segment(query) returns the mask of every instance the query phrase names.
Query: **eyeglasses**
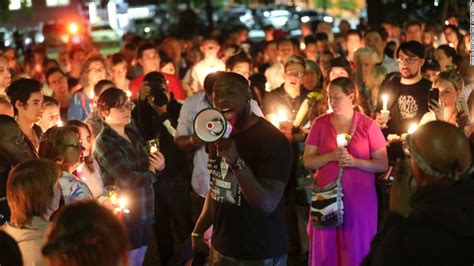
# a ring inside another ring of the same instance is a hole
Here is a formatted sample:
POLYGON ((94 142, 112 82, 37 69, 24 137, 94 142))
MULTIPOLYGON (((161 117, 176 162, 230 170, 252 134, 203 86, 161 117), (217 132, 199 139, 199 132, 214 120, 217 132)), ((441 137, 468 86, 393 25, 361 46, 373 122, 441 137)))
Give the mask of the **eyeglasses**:
POLYGON ((135 104, 132 102, 128 102, 124 104, 116 107, 114 108, 117 108, 120 112, 129 111, 133 110, 135 108, 135 104))
POLYGON ((405 58, 401 58, 401 57, 396 60, 400 63, 407 64, 412 64, 416 63, 419 59, 420 58, 409 57, 405 58))
POLYGON ((304 74, 303 72, 286 72, 285 74, 291 77, 297 78, 301 78, 305 75, 304 74))
POLYGON ((50 86, 54 86, 59 85, 67 78, 64 76, 61 77, 56 80, 51 81, 49 84, 50 86))

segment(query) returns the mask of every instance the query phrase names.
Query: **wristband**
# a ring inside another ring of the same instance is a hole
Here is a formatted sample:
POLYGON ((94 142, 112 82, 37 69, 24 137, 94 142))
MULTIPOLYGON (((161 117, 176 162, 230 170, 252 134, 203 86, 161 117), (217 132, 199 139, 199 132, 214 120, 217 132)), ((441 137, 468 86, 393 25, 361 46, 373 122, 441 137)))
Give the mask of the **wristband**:
POLYGON ((202 235, 198 233, 192 232, 191 235, 193 237, 198 238, 202 237, 202 235))
POLYGON ((240 157, 239 156, 231 166, 230 166, 232 170, 237 171, 239 171, 243 169, 247 166, 244 160, 240 157))

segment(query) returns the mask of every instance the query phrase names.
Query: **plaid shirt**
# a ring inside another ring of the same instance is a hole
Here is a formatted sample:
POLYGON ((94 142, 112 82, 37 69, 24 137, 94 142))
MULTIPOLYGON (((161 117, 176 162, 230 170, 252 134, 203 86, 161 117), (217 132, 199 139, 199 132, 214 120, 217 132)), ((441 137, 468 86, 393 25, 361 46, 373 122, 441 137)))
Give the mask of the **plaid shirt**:
POLYGON ((124 217, 126 221, 139 223, 154 223, 154 193, 152 183, 156 180, 156 176, 148 170, 149 165, 148 154, 144 140, 137 130, 131 127, 126 127, 125 132, 132 143, 128 142, 114 130, 104 123, 103 129, 97 138, 94 151, 94 155, 98 162, 102 170, 103 177, 108 183, 112 182, 119 187, 121 195, 125 195, 128 199, 128 208, 131 212, 124 217))

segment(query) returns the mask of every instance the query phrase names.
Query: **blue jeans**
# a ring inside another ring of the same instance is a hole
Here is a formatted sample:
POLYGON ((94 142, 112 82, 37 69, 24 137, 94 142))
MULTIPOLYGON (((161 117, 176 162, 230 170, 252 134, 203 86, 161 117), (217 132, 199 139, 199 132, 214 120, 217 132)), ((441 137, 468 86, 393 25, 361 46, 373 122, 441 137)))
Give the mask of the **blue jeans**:
POLYGON ((209 266, 287 266, 287 254, 279 257, 265 259, 259 260, 242 260, 237 258, 226 256, 220 253, 211 247, 209 257, 209 266))

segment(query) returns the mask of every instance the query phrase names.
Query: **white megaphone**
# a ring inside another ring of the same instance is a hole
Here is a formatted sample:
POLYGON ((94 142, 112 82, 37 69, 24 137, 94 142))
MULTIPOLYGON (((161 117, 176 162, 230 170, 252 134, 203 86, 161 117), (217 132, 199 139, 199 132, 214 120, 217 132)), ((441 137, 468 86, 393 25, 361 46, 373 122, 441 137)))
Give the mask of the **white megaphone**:
POLYGON ((194 131, 198 138, 207 143, 211 143, 216 141, 222 138, 228 138, 232 131, 232 125, 227 121, 222 113, 216 109, 212 108, 208 108, 199 112, 196 116, 194 120, 194 131))

